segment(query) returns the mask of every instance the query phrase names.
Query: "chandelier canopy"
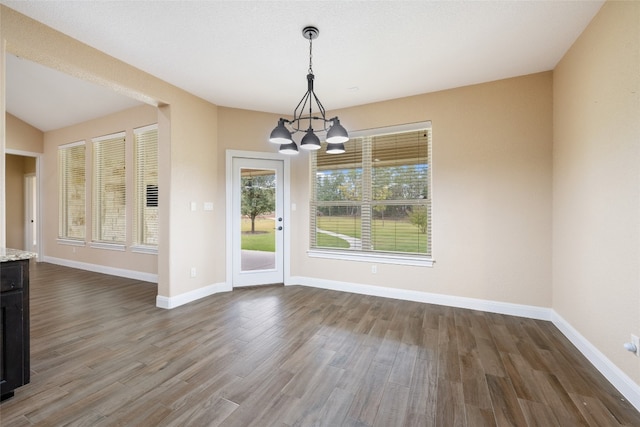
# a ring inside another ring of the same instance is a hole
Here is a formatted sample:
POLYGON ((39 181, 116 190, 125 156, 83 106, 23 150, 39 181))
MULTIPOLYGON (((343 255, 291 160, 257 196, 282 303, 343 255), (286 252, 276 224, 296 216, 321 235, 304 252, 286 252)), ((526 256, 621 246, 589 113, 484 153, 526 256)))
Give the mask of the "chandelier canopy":
POLYGON ((327 120, 325 109, 315 93, 313 88, 314 76, 312 68, 312 41, 318 37, 319 31, 316 27, 308 26, 302 30, 302 36, 309 40, 309 67, 307 77, 307 91, 295 108, 292 120, 280 118, 277 125, 270 134, 269 142, 280 145, 279 152, 285 154, 298 154, 298 146, 291 136, 295 133, 304 132, 300 145, 300 149, 311 150, 321 149, 321 142, 316 132, 326 132, 327 153, 338 154, 345 152, 344 143, 349 140, 348 133, 341 124, 337 116, 327 120), (315 103, 317 112, 314 116, 313 104, 315 103), (317 124, 318 128, 314 130, 313 123, 317 124))

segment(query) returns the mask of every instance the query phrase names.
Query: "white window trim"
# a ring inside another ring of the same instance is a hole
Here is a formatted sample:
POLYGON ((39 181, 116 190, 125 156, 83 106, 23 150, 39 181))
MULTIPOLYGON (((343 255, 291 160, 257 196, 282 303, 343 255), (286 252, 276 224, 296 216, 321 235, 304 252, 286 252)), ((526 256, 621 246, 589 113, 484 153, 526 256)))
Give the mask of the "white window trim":
POLYGON ((435 262, 434 258, 430 258, 423 256, 415 256, 396 254, 372 253, 348 251, 329 250, 317 249, 310 249, 306 252, 310 258, 314 258, 335 259, 362 262, 404 265, 427 267, 432 267, 435 262))
POLYGON ((144 133, 151 130, 158 130, 158 124, 156 123, 153 124, 144 126, 136 128, 133 129, 134 134, 139 133, 144 133))
POLYGON ((97 249, 102 249, 116 251, 125 251, 126 247, 126 245, 125 244, 115 243, 93 242, 91 242, 89 246, 92 248, 97 249))
POLYGON ((156 246, 142 245, 134 245, 132 246, 131 247, 131 252, 133 253, 154 254, 158 254, 158 247, 156 246))
POLYGON ((426 128, 432 128, 432 121, 424 121, 422 122, 418 122, 406 124, 377 128, 363 129, 365 130, 349 131, 349 137, 351 138, 371 136, 375 133, 375 136, 398 133, 415 131, 426 128))
POLYGON ((85 140, 82 140, 74 142, 65 144, 63 144, 58 146, 58 150, 66 149, 71 148, 77 146, 86 145, 86 141, 85 140))
POLYGON ((125 138, 126 140, 126 133, 125 131, 121 131, 119 132, 118 132, 93 138, 91 139, 92 143, 101 142, 107 140, 115 139, 120 138, 125 138))
POLYGON ((65 245, 82 247, 86 246, 86 241, 82 240, 68 239, 64 238, 58 238, 56 241, 58 244, 65 245))

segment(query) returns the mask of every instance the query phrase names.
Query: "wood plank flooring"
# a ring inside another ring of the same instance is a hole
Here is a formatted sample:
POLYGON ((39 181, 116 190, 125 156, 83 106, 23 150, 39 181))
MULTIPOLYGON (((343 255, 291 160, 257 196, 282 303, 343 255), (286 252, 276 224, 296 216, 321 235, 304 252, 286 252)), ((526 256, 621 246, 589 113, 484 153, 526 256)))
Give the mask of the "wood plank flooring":
POLYGON ((155 308, 156 285, 48 264, 31 262, 31 303, 32 383, 17 390, 15 397, 0 404, 0 425, 9 426, 267 426, 640 426, 640 414, 599 374, 550 322, 296 286, 273 286, 238 290, 220 294, 171 310, 155 308))

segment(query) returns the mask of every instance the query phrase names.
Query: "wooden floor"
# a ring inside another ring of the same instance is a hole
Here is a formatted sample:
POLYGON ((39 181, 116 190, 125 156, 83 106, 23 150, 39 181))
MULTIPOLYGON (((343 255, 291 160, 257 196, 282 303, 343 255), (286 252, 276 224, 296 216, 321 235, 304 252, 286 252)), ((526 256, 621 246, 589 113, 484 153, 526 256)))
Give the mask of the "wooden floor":
POLYGON ((238 290, 213 296, 172 310, 155 308, 156 285, 32 261, 31 272, 32 383, 16 390, 16 396, 0 405, 1 426, 45 425, 128 426, 407 426, 640 426, 640 414, 582 357, 550 322, 296 286, 274 286, 238 290))

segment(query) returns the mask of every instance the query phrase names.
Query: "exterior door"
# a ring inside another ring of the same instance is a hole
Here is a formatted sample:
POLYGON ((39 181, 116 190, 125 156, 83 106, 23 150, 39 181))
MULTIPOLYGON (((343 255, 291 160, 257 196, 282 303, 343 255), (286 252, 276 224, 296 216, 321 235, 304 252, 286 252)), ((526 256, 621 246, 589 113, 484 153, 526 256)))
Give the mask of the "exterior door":
POLYGON ((280 283, 284 283, 284 229, 285 225, 284 210, 283 160, 278 160, 235 157, 232 160, 232 283, 233 287, 280 283))

